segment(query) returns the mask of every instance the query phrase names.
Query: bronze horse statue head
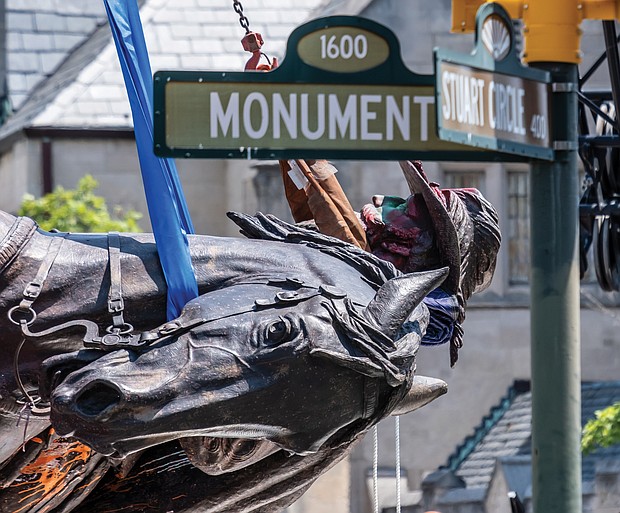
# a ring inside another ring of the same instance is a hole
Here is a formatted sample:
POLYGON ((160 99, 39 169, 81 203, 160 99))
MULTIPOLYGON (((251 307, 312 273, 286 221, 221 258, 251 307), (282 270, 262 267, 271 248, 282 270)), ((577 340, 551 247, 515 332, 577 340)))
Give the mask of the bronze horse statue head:
MULTIPOLYGON (((51 420, 59 435, 72 436, 115 460, 179 439, 191 462, 206 472, 207 485, 173 504, 163 496, 160 507, 177 511, 280 511, 303 493, 315 478, 345 456, 351 444, 387 415, 404 413, 420 407, 445 391, 444 383, 414 377, 416 351, 429 319, 422 299, 447 277, 445 268, 405 275, 386 262, 341 241, 261 215, 254 217, 232 214, 244 233, 257 240, 193 236, 190 244, 201 296, 187 304, 180 317, 168 323, 163 319, 165 291, 152 240, 149 235, 121 235, 120 242, 126 320, 141 335, 128 342, 110 343, 90 332, 109 323, 106 299, 114 286, 106 236, 54 234, 36 231, 33 224, 3 215, 5 233, 0 232, 0 309, 9 311, 25 299, 21 292, 40 268, 53 239, 65 238, 32 311, 37 316, 20 324, 12 317, 1 320, 3 350, 13 364, 20 379, 51 402, 51 420), (404 321, 409 321, 407 333, 399 332, 404 321)), ((102 511, 120 499, 111 486, 99 494, 88 487, 89 499, 65 503, 65 511, 102 511)), ((2 398, 17 396, 14 373, 3 368, 2 398)), ((163 495, 171 474, 136 485, 163 495)), ((5 460, 15 457, 22 441, 17 434, 18 442, 4 448, 5 460)), ((35 436, 46 418, 33 420, 24 437, 35 436)), ((0 417, 4 432, 17 413, 0 417)))
MULTIPOLYGON (((340 431, 358 421, 382 418, 403 399, 409 389, 415 354, 428 316, 423 311, 416 314, 418 327, 394 342, 399 327, 420 302, 447 274, 442 270, 395 277, 376 292, 369 284, 367 294, 350 294, 327 283, 305 281, 305 274, 240 278, 189 303, 175 323, 164 325, 164 335, 146 349, 118 349, 71 373, 51 393, 52 422, 59 434, 71 434, 106 455, 121 456, 179 437, 203 436, 267 440, 290 452, 303 455, 315 452, 340 431)), ((329 272, 342 273, 339 265, 333 265, 329 272)), ((45 365, 53 367, 54 358, 45 365)))

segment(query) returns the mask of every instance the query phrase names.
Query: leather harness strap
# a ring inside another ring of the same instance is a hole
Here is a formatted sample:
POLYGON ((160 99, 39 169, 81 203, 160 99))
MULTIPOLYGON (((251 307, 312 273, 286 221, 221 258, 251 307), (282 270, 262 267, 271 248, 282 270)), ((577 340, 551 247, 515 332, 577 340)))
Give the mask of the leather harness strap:
MULTIPOLYGON (((37 315, 32 306, 41 293, 43 286, 68 234, 57 235, 52 237, 44 257, 33 280, 28 283, 24 289, 20 303, 9 310, 7 314, 9 320, 14 324, 20 326, 24 338, 15 351, 14 360, 14 372, 18 386, 30 411, 35 414, 46 414, 50 411, 48 406, 38 406, 40 399, 37 394, 32 395, 26 390, 19 373, 19 356, 26 339, 40 337, 57 332, 70 327, 81 326, 88 330, 84 341, 96 342, 104 346, 109 341, 112 345, 137 338, 132 333, 134 327, 125 322, 123 317, 124 305, 121 286, 120 237, 118 233, 113 232, 108 235, 110 279, 110 287, 108 299, 108 309, 112 316, 112 324, 107 330, 108 334, 102 337, 98 337, 98 326, 91 321, 81 320, 67 322, 37 333, 31 332, 29 327, 36 320, 37 315)), ((35 223, 25 218, 19 218, 31 222, 23 224, 16 222, 6 239, 17 233, 22 234, 20 239, 24 239, 20 246, 11 240, 13 247, 17 248, 14 255, 5 254, 5 259, 10 262, 16 255, 21 247, 30 238, 22 236, 26 231, 21 226, 37 228, 35 223)), ((0 249, 0 259, 4 255, 0 249)))
POLYGON ((32 305, 39 296, 45 281, 55 260, 59 253, 65 239, 68 234, 64 234, 61 236, 53 236, 48 247, 46 254, 40 265, 35 278, 26 285, 23 292, 23 298, 19 304, 9 310, 8 314, 9 320, 15 324, 20 325, 26 322, 29 326, 36 318, 36 314, 32 308, 32 305), (13 317, 18 312, 23 315, 30 315, 31 319, 23 318, 18 320, 13 317))
MULTIPOLYGON (((23 298, 19 305, 15 306, 8 311, 8 317, 11 322, 21 327, 23 334, 28 330, 28 326, 34 322, 36 318, 36 312, 32 309, 32 305, 40 294, 43 285, 55 260, 58 255, 67 234, 62 236, 53 237, 49 245, 45 256, 41 263, 34 279, 27 284, 23 292, 23 298), (14 318, 17 313, 21 315, 20 319, 14 318)), ((15 379, 19 389, 23 397, 24 407, 31 413, 38 415, 47 415, 50 410, 49 405, 40 405, 41 399, 38 394, 32 394, 28 392, 21 378, 19 370, 19 356, 26 339, 25 335, 21 342, 16 348, 13 361, 15 379)))
POLYGON ((110 271, 110 286, 108 298, 108 310, 112 317, 112 325, 108 329, 109 332, 128 332, 133 331, 133 326, 125 323, 123 315, 124 309, 124 301, 122 296, 121 277, 121 263, 120 236, 118 232, 109 232, 108 237, 109 269, 110 271))

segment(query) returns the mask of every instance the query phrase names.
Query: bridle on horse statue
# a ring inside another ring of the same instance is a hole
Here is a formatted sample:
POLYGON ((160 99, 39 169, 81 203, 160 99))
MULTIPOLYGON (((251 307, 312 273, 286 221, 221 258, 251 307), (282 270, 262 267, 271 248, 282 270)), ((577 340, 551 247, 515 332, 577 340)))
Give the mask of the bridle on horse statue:
POLYGON ((43 403, 41 397, 26 390, 19 372, 19 355, 27 339, 42 338, 70 328, 81 327, 87 330, 82 338, 84 347, 107 351, 112 351, 120 349, 143 350, 155 344, 189 331, 197 326, 262 309, 295 304, 320 296, 330 299, 345 299, 348 295, 338 288, 327 285, 312 286, 296 278, 269 278, 245 281, 237 284, 267 285, 281 289, 272 298, 256 299, 250 304, 237 311, 224 313, 211 318, 177 319, 168 322, 152 330, 135 333, 133 326, 124 320, 124 303, 121 286, 120 237, 118 233, 112 231, 108 236, 108 246, 110 277, 110 287, 108 297, 108 311, 112 316, 112 324, 106 328, 106 332, 101 336, 98 324, 84 318, 65 322, 39 332, 34 332, 29 329, 38 317, 32 306, 41 293, 43 286, 68 234, 54 235, 35 277, 24 289, 20 303, 9 310, 7 315, 10 322, 20 327, 23 337, 15 352, 14 359, 14 372, 17 384, 23 396, 23 403, 33 415, 47 415, 50 411, 49 405, 43 403))
POLYGON ((26 338, 32 338, 43 337, 56 332, 76 326, 86 327, 86 334, 83 339, 86 344, 92 346, 112 346, 116 344, 135 344, 134 327, 124 320, 124 301, 122 296, 120 256, 120 235, 116 232, 110 232, 108 236, 108 246, 110 277, 110 287, 108 297, 108 311, 112 316, 112 324, 106 328, 106 334, 99 336, 99 328, 96 323, 83 319, 67 322, 53 327, 47 330, 35 333, 30 331, 29 326, 36 320, 37 315, 32 306, 42 290, 45 281, 60 251, 64 241, 69 234, 67 233, 53 237, 51 241, 46 254, 33 281, 28 283, 23 292, 23 298, 20 303, 9 310, 8 317, 11 322, 21 327, 22 333, 26 338), (18 314, 22 318, 17 318, 18 314))
POLYGON ((107 329, 108 333, 103 337, 99 337, 99 330, 97 325, 91 321, 84 320, 72 321, 62 324, 40 333, 32 333, 29 327, 38 318, 33 306, 41 292, 44 284, 68 234, 68 233, 52 237, 45 256, 41 263, 34 279, 27 284, 22 294, 23 297, 19 304, 10 308, 7 314, 9 321, 20 327, 24 338, 17 346, 14 357, 14 372, 17 384, 23 396, 24 403, 32 414, 45 415, 49 413, 50 409, 48 405, 43 406, 39 394, 32 395, 26 390, 19 372, 19 355, 27 339, 39 337, 67 328, 80 325, 87 328, 85 339, 99 340, 105 337, 111 337, 115 340, 121 339, 134 330, 132 326, 124 322, 123 315, 124 305, 121 293, 120 282, 120 240, 117 233, 108 234, 109 258, 111 281, 108 303, 108 309, 112 316, 112 325, 107 329))
POLYGON ((33 305, 41 293, 43 286, 68 234, 53 235, 45 256, 41 263, 34 279, 27 284, 22 294, 23 298, 18 305, 12 307, 7 314, 9 321, 21 328, 23 339, 17 347, 14 356, 14 372, 17 384, 23 396, 23 400, 30 412, 36 415, 45 415, 49 413, 50 409, 49 405, 43 405, 38 394, 33 395, 26 390, 19 372, 19 355, 27 339, 44 337, 53 333, 77 326, 87 328, 83 341, 86 347, 112 347, 121 344, 129 346, 136 344, 136 337, 133 333, 134 327, 123 319, 124 303, 121 286, 120 245, 120 235, 116 232, 110 232, 108 236, 108 246, 110 277, 110 288, 108 296, 108 310, 112 317, 112 323, 107 329, 103 336, 99 336, 99 328, 97 324, 85 319, 70 321, 37 333, 30 331, 30 325, 34 323, 37 318, 33 305))

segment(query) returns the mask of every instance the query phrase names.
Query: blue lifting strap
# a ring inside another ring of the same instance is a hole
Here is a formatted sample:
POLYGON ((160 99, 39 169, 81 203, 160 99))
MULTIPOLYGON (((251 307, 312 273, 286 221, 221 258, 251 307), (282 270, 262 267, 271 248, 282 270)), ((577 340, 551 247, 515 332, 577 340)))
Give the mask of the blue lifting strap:
POLYGON ((155 157, 153 150, 153 106, 152 75, 138 7, 137 0, 104 0, 110 26, 119 57, 132 112, 136 143, 149 213, 160 261, 168 288, 167 317, 171 319, 178 317, 184 305, 199 294, 191 260, 187 235, 194 232, 174 161, 155 157))

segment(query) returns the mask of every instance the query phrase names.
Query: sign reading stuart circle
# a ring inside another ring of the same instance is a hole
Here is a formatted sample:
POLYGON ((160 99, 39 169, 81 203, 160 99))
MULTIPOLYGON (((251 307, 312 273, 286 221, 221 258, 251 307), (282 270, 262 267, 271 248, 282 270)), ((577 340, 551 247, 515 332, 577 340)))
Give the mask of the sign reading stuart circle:
POLYGON ((440 139, 492 150, 549 160, 553 159, 552 142, 550 138, 549 73, 521 65, 515 49, 512 24, 502 8, 496 4, 488 4, 481 9, 477 21, 477 43, 473 53, 469 55, 463 55, 443 50, 436 50, 436 78, 437 96, 436 111, 440 139))
POLYGON ((465 132, 488 138, 499 139, 546 148, 550 146, 548 124, 547 88, 546 84, 507 75, 502 75, 452 64, 445 61, 439 63, 438 71, 441 84, 440 126, 444 129, 465 132))
POLYGON ((313 158, 389 160, 417 158, 435 160, 490 160, 498 158, 490 152, 475 151, 466 146, 438 139, 435 112, 435 76, 412 73, 401 61, 399 41, 388 28, 364 18, 337 16, 315 20, 296 29, 289 38, 285 60, 272 72, 255 72, 158 71, 155 75, 155 152, 158 156, 201 158, 313 158))

